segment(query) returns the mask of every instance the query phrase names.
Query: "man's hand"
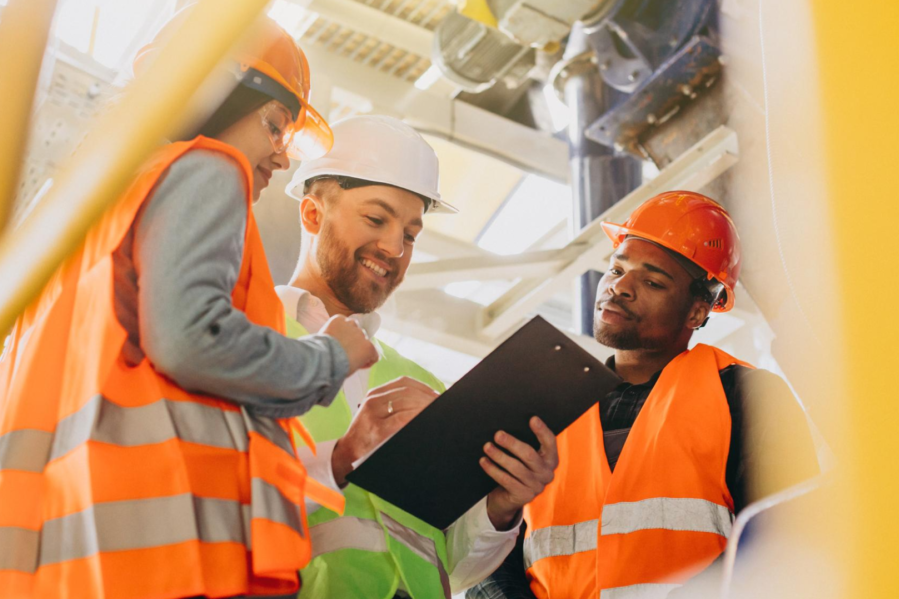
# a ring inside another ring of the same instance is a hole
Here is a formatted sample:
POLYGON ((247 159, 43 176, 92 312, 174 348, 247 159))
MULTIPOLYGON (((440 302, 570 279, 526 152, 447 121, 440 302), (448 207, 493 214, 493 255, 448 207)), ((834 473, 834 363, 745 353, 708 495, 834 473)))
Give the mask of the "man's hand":
POLYGON ((319 333, 329 335, 335 338, 347 354, 349 361, 349 371, 347 377, 359 370, 371 367, 378 361, 379 357, 376 349, 357 322, 347 317, 340 315, 335 315, 329 319, 321 329, 319 333))
POLYGON ((555 437, 550 429, 537 417, 533 417, 529 424, 540 443, 539 451, 534 449, 529 445, 501 431, 497 432, 494 438, 496 444, 505 449, 507 453, 488 442, 484 448, 487 457, 480 458, 480 464, 486 473, 501 486, 489 494, 487 500, 487 509, 489 518, 497 530, 507 530, 523 506, 533 500, 554 479, 554 472, 559 463, 555 437))
POLYGON ((332 468, 336 482, 342 487, 346 484, 346 476, 353 470, 352 463, 370 452, 382 442, 402 428, 437 397, 438 393, 426 385, 409 377, 402 377, 384 385, 370 390, 365 401, 344 436, 339 439, 332 454, 332 468))

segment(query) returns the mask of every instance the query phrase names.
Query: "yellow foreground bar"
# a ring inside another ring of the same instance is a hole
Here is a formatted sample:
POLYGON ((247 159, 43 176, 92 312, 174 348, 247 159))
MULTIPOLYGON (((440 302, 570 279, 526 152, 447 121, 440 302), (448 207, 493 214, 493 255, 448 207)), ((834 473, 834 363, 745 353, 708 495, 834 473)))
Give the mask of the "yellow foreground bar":
POLYGON ((0 235, 8 225, 26 150, 34 97, 57 0, 11 0, 4 10, 0 24, 0 63, 3 67, 0 71, 0 88, 3 92, 2 109, 0 113, 0 215, 0 235))
POLYGON ((895 272, 899 254, 899 196, 896 178, 896 145, 899 138, 899 120, 896 116, 899 94, 899 2, 874 1, 817 0, 811 4, 816 23, 827 154, 828 187, 842 314, 833 324, 842 327, 842 340, 832 351, 833 362, 844 367, 846 383, 838 404, 830 407, 841 416, 847 451, 838 464, 845 482, 841 494, 835 494, 830 516, 837 547, 834 562, 848 568, 845 596, 872 599, 899 597, 899 519, 896 515, 899 490, 899 400, 895 367, 899 354, 899 320, 896 316, 899 281, 895 272))

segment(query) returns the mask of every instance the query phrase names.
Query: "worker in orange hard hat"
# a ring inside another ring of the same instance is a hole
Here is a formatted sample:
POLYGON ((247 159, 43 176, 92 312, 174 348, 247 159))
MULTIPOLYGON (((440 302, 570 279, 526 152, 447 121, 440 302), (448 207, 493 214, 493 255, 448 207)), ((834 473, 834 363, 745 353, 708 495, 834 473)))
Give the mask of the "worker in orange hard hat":
POLYGON ((735 515, 751 502, 813 476, 819 469, 805 414, 782 379, 707 345, 689 346, 694 331, 703 326, 710 312, 725 312, 733 308, 741 261, 740 242, 734 222, 723 208, 708 197, 692 192, 673 191, 658 195, 636 209, 625 224, 601 223, 616 248, 598 287, 594 332, 596 340, 616 351, 607 363, 624 381, 558 437, 560 464, 554 481, 523 510, 526 529, 523 542, 492 577, 468 593, 468 599, 508 597, 647 599, 697 596, 690 580, 714 563, 725 548, 735 515))
MULTIPOLYGON (((330 149, 330 129, 308 104, 309 67, 301 50, 287 33, 266 18, 257 29, 258 50, 232 56, 227 67, 239 76, 234 89, 191 139, 167 144, 146 162, 123 197, 89 232, 83 246, 62 265, 35 302, 18 318, 0 366, 0 597, 146 598, 284 596, 298 592, 298 570, 312 557, 303 498, 308 495, 340 512, 342 498, 308 479, 294 449, 292 431, 313 443, 294 417, 333 400, 348 375, 377 361, 377 352, 356 323, 341 315, 329 319, 318 334, 298 340, 286 337, 283 307, 276 294, 251 207, 275 170, 287 169, 290 155, 314 157, 330 149)), ((137 58, 137 76, 182 18, 179 14, 137 58)))

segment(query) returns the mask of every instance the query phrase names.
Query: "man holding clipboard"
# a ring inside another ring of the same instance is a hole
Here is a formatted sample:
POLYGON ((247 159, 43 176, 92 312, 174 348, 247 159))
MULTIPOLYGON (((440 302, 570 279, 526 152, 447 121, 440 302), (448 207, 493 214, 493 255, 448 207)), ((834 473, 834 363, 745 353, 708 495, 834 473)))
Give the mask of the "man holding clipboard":
POLYGON ((300 598, 387 599, 398 597, 446 599, 483 579, 499 565, 515 544, 521 520, 521 509, 551 481, 558 462, 554 434, 537 418, 531 419, 531 428, 541 443, 538 450, 500 431, 486 448, 480 466, 500 486, 443 531, 345 480, 354 465, 426 408, 445 387, 431 374, 374 337, 381 319, 375 311, 403 279, 426 211, 456 212, 439 196, 437 155, 418 133, 397 119, 361 115, 333 124, 335 144, 328 156, 301 164, 286 192, 299 201, 304 245, 291 284, 276 288, 287 313, 287 334, 294 337, 306 335, 335 313, 356 319, 378 347, 380 359, 374 367, 349 377, 332 405, 313 409, 300 419, 316 441, 317 453, 303 446, 298 450, 311 478, 345 494, 346 508, 342 517, 330 510, 307 505, 314 559, 302 572, 300 598))
POLYGON ((647 201, 623 224, 601 223, 616 249, 598 288, 594 328, 595 340, 617 351, 607 364, 624 380, 557 438, 560 464, 554 481, 524 510, 527 531, 523 542, 492 577, 467 593, 468 599, 656 599, 698 596, 688 581, 714 563, 725 548, 735 514, 748 504, 813 476, 819 470, 805 414, 783 380, 769 372, 758 370, 716 348, 700 344, 688 350, 693 332, 703 326, 710 312, 725 312, 733 308, 741 258, 738 234, 729 214, 713 200, 693 192, 666 192, 647 201))

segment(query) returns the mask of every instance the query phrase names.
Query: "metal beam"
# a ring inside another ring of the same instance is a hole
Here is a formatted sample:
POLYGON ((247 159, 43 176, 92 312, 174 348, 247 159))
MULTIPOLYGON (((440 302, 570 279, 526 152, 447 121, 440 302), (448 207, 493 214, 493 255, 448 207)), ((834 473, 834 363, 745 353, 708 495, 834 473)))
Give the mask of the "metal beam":
MULTIPOLYGON (((499 345, 512 331, 499 338, 489 340, 479 333, 478 321, 481 306, 471 301, 450 296, 439 290, 425 290, 407 291, 404 283, 399 291, 393 295, 389 303, 380 312, 383 328, 402 335, 418 339, 479 358, 485 357, 499 345)), ((600 344, 590 337, 575 334, 569 331, 563 331, 575 342, 602 362, 611 355, 613 350, 600 344)))
POLYGON ((443 258, 454 258, 491 255, 487 251, 471 243, 438 232, 428 227, 426 218, 425 228, 415 243, 415 253, 421 252, 443 258))
POLYGON ((725 126, 721 126, 691 148, 667 167, 654 179, 629 194, 602 215, 583 228, 567 247, 578 249, 571 260, 551 277, 540 279, 530 279, 520 282, 492 304, 484 308, 481 317, 481 333, 488 338, 497 338, 515 326, 529 313, 562 287, 569 284, 571 279, 582 274, 590 268, 604 263, 612 252, 612 245, 600 227, 600 221, 624 222, 632 211, 652 196, 667 190, 699 190, 736 163, 738 156, 738 146, 736 133, 725 126))
POLYGON ((446 139, 478 152, 489 155, 523 170, 540 174, 557 181, 567 182, 569 174, 567 144, 550 135, 469 104, 425 90, 419 90, 407 82, 328 51, 318 46, 312 46, 304 49, 315 73, 325 73, 333 85, 369 99, 373 105, 373 112, 400 118, 422 132, 446 139))
POLYGON ((477 323, 481 306, 471 301, 453 297, 438 289, 405 291, 405 282, 401 287, 402 291, 396 292, 386 306, 379 311, 384 328, 400 334, 416 338, 483 359, 492 350, 498 342, 485 340, 479 337, 477 323))
POLYGON ((403 290, 431 289, 438 288, 451 282, 473 280, 514 279, 524 277, 537 277, 552 276, 568 262, 571 249, 564 250, 547 250, 511 255, 490 255, 474 257, 453 258, 415 264, 411 266, 403 284, 403 290))
POLYGON ((430 57, 433 40, 433 32, 411 22, 354 0, 293 0, 293 2, 308 11, 315 12, 324 18, 370 37, 389 42, 392 46, 425 58, 430 57))

